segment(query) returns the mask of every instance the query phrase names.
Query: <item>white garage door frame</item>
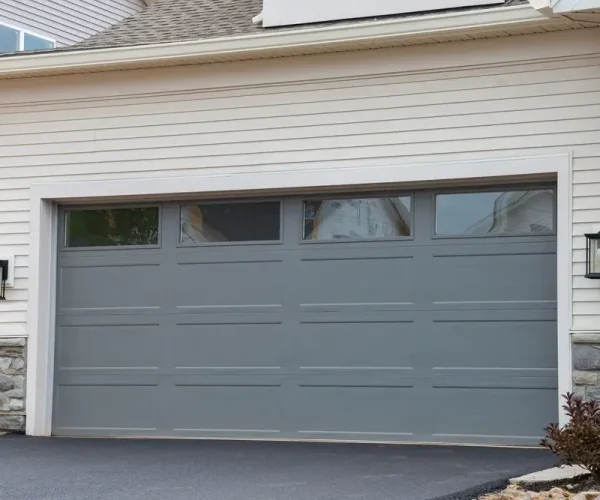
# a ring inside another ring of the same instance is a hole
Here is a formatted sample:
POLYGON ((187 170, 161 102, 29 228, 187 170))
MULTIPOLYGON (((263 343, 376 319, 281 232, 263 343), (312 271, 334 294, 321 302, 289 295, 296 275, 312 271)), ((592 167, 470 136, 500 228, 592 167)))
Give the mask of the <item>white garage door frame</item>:
MULTIPOLYGON (((56 287, 58 203, 81 202, 116 202, 166 198, 188 195, 205 195, 226 193, 233 196, 269 191, 327 188, 332 190, 358 186, 372 186, 411 183, 442 183, 450 181, 475 182, 492 182, 536 176, 552 176, 557 178, 557 326, 559 395, 569 391, 572 386, 572 368, 570 338, 572 315, 571 297, 572 291, 571 215, 572 211, 572 159, 569 153, 554 155, 494 159, 428 164, 411 164, 377 165, 351 168, 342 165, 315 167, 292 171, 253 172, 232 174, 199 174, 196 170, 188 176, 155 178, 34 184, 31 189, 30 233, 31 237, 28 318, 28 332, 29 336, 26 409, 27 413, 26 434, 37 436, 50 436, 52 419, 56 287)), ((566 416, 560 410, 562 424, 566 416)))

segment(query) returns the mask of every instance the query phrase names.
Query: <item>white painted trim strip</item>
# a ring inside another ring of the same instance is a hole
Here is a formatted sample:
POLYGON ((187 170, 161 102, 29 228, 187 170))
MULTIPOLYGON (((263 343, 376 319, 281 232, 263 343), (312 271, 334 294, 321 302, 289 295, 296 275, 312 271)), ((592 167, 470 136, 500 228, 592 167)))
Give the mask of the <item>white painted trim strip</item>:
POLYGON ((259 192, 321 187, 334 189, 354 185, 381 185, 483 179, 489 180, 532 175, 556 175, 558 180, 557 285, 557 309, 559 394, 564 393, 571 389, 571 356, 570 342, 571 308, 570 304, 572 259, 571 250, 571 155, 565 154, 531 157, 509 158, 426 164, 376 166, 349 168, 342 163, 332 167, 316 166, 302 170, 212 175, 191 175, 179 177, 55 183, 33 185, 31 189, 31 230, 28 329, 29 335, 27 389, 27 434, 48 437, 51 433, 52 411, 56 284, 57 202, 80 201, 96 202, 166 198, 184 194, 239 193, 259 192))
POLYGON ((1 58, 0 78, 13 78, 48 73, 54 74, 87 71, 97 71, 135 67, 143 62, 146 66, 154 64, 182 64, 191 59, 200 59, 204 62, 209 62, 225 55, 237 57, 266 57, 279 51, 329 47, 342 48, 347 45, 376 40, 380 41, 407 38, 479 28, 483 29, 501 26, 509 26, 546 21, 546 17, 527 4, 513 7, 503 7, 411 17, 383 21, 338 25, 327 27, 290 30, 264 34, 221 38, 183 42, 101 49, 74 50, 12 56, 1 58))

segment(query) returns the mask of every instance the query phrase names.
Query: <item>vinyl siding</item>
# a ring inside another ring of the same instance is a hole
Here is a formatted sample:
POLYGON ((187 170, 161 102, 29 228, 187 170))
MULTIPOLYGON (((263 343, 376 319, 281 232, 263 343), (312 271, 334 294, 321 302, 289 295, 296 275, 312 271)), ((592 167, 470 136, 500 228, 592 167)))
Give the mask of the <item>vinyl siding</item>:
POLYGON ((584 279, 584 232, 600 230, 600 55, 595 54, 600 38, 600 28, 580 33, 530 35, 507 40, 477 41, 407 49, 399 49, 197 67, 161 69, 0 82, 0 253, 16 255, 16 285, 0 305, 0 335, 26 335, 29 225, 29 189, 32 183, 77 180, 128 179, 189 175, 200 170, 217 174, 245 172, 309 170, 333 163, 361 167, 454 161, 571 152, 573 156, 573 330, 600 331, 600 291, 597 282, 584 279), (443 53, 444 67, 408 70, 427 65, 427 56, 443 53), (573 56, 552 58, 554 43, 570 44, 573 56), (488 55, 506 54, 506 63, 485 64, 488 55))
POLYGON ((4 23, 42 35, 56 41, 58 46, 70 45, 83 40, 99 32, 129 16, 142 10, 145 5, 144 0, 97 0, 92 2, 83 0, 1 0, 0 5, 0 23, 4 23))

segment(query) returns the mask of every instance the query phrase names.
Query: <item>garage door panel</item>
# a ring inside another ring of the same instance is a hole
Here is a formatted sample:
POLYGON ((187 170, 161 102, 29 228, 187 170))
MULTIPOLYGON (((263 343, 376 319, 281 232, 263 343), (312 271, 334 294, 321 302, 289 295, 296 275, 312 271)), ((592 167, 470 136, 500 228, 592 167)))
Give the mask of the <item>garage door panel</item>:
MULTIPOLYGON (((431 331, 430 355, 433 365, 439 367, 461 367, 466 368, 487 367, 510 368, 528 368, 535 369, 555 367, 557 357, 556 324, 551 320, 539 320, 523 321, 508 319, 474 321, 470 320, 461 321, 456 319, 451 321, 438 321, 433 323, 431 331)), ((504 316, 512 316, 512 311, 505 311, 504 316)))
POLYGON ((55 432, 59 434, 75 432, 79 430, 87 430, 96 435, 110 435, 115 431, 128 431, 133 434, 156 429, 157 415, 157 410, 160 400, 157 386, 103 385, 61 385, 55 392, 56 401, 54 419, 55 432))
POLYGON ((523 236, 518 237, 512 236, 507 236, 489 235, 487 236, 452 238, 435 237, 431 239, 431 251, 434 256, 457 256, 462 257, 466 256, 505 255, 522 255, 555 254, 556 248, 556 237, 551 235, 523 236))
POLYGON ((258 261, 248 259, 243 261, 235 260, 216 262, 179 263, 173 271, 173 281, 178 285, 172 288, 172 301, 179 306, 200 306, 198 307, 233 305, 280 305, 282 292, 285 282, 282 260, 258 261))
POLYGON ((450 367, 448 368, 433 368, 432 373, 432 384, 434 388, 457 388, 464 389, 468 388, 527 389, 557 389, 557 370, 553 369, 504 368, 460 368, 450 367))
POLYGON ((546 322, 556 322, 556 303, 551 301, 525 304, 514 303, 502 304, 476 304, 472 303, 472 307, 466 308, 461 304, 453 304, 429 311, 432 322, 459 322, 463 323, 470 322, 505 322, 509 321, 522 322, 535 322, 539 321, 546 322))
POLYGON ((281 324, 259 324, 230 323, 222 324, 178 325, 174 331, 172 340, 174 349, 173 362, 176 367, 196 367, 200 368, 217 367, 221 369, 244 367, 258 368, 265 367, 279 367, 285 349, 283 332, 281 324))
POLYGON ((411 387, 395 386, 376 387, 372 386, 340 386, 332 384, 328 386, 300 386, 297 391, 298 410, 295 421, 301 435, 316 437, 327 435, 334 435, 336 439, 373 439, 377 439, 376 435, 380 434, 380 439, 406 439, 411 437, 415 428, 416 418, 414 407, 414 392, 411 387))
POLYGON ((164 261, 167 256, 171 253, 167 250, 159 247, 148 249, 150 248, 124 246, 110 249, 95 249, 91 248, 77 249, 63 249, 58 257, 58 262, 61 267, 97 267, 98 265, 117 266, 156 265, 164 261))
POLYGON ((439 388, 434 394, 439 410, 434 415, 434 437, 439 437, 441 441, 470 442, 498 442, 504 444, 512 443, 534 445, 539 444, 541 431, 549 422, 558 418, 556 391, 551 389, 542 390, 533 388, 516 390, 499 388, 439 388))
POLYGON ((161 363, 163 344, 161 340, 160 327, 158 323, 153 325, 111 325, 93 326, 89 325, 63 326, 60 340, 57 344, 57 361, 59 369, 81 369, 126 367, 130 369, 145 367, 158 367, 161 363))
POLYGON ((59 386, 151 386, 158 386, 164 378, 170 374, 159 368, 152 368, 151 367, 130 369, 126 368, 99 368, 77 369, 58 369, 56 375, 56 381, 59 386))
POLYGON ((413 304, 401 305, 387 304, 341 304, 301 305, 297 311, 287 316, 302 325, 321 324, 328 324, 332 323, 362 325, 366 328, 371 324, 384 323, 396 323, 400 327, 405 323, 409 325, 415 321, 418 316, 419 312, 414 310, 413 304))
POLYGON ((418 343, 415 339, 415 328, 411 321, 359 322, 344 321, 342 322, 319 322, 302 324, 293 340, 293 348, 296 362, 299 367, 310 368, 326 367, 366 369, 375 367, 398 368, 412 367, 414 350, 418 348, 418 343))
POLYGON ((163 317, 160 310, 145 310, 143 314, 132 314, 127 311, 120 311, 117 313, 110 311, 101 310, 92 312, 86 311, 69 311, 58 315, 57 320, 58 327, 95 326, 105 326, 109 327, 118 326, 152 326, 160 324, 163 317))
POLYGON ((371 258, 363 256, 357 256, 350 258, 341 258, 331 257, 305 258, 301 261, 298 272, 298 299, 302 305, 345 304, 412 304, 415 300, 415 288, 407 285, 416 279, 416 267, 411 256, 383 257, 371 258))
POLYGON ((201 385, 176 385, 172 397, 172 406, 178 410, 173 413, 171 421, 174 430, 179 431, 189 430, 199 432, 220 433, 243 432, 278 432, 282 419, 282 388, 277 385, 253 385, 248 381, 242 385, 227 385, 217 380, 201 385))
POLYGON ((432 266, 437 285, 431 291, 433 302, 437 304, 444 302, 517 302, 556 301, 556 274, 547 272, 556 268, 556 254, 539 253, 541 254, 513 254, 446 256, 436 255, 433 259, 432 266), (491 286, 480 286, 486 282, 491 286))
POLYGON ((417 379, 424 374, 411 367, 384 367, 380 368, 370 367, 299 367, 293 377, 294 384, 303 387, 414 387, 417 379))
POLYGON ((110 309, 116 312, 126 309, 153 308, 160 308, 162 297, 160 286, 161 276, 159 264, 145 264, 111 265, 105 262, 97 265, 68 267, 62 266, 60 278, 59 306, 61 310, 81 310, 96 311, 100 309, 110 309))
MULTIPOLYGON (((483 205, 472 205, 472 196, 453 198, 458 221, 438 211, 444 219, 438 228, 434 191, 413 192, 414 203, 380 211, 370 198, 306 205, 304 197, 276 201, 285 225, 267 235, 272 242, 246 240, 257 235, 246 216, 259 210, 252 203, 192 203, 193 217, 180 222, 180 202, 163 203, 160 221, 161 248, 60 249, 53 433, 64 435, 150 436, 361 440, 376 441, 430 441, 506 444, 537 444, 546 424, 557 417, 556 272, 555 236, 531 224, 539 196, 519 196, 520 210, 512 211, 512 204, 502 203, 501 220, 494 222, 494 200, 508 199, 505 191, 486 192, 483 205), (480 220, 475 237, 464 231, 455 236, 456 228, 470 230, 469 220, 480 220), (531 229, 531 235, 508 234, 513 227, 531 229), (448 237, 432 236, 436 228, 450 233, 448 237), (182 239, 182 222, 188 223, 186 239, 182 239), (496 236, 481 235, 490 228, 496 236)), ((546 209, 543 229, 553 227, 552 215, 546 209)), ((551 199, 552 189, 544 191, 546 201, 551 199)))
POLYGON ((177 313, 170 316, 168 321, 173 325, 180 326, 215 325, 276 325, 282 323, 283 313, 283 307, 280 305, 250 305, 246 306, 235 305, 231 306, 181 306, 177 308, 177 313))

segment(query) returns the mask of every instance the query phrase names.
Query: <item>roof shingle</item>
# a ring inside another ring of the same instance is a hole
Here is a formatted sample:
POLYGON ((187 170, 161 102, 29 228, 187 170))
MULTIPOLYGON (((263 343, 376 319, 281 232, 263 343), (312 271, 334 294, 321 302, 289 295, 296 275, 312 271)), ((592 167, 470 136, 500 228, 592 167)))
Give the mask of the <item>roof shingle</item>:
MULTIPOLYGON (((142 11, 74 46, 75 49, 105 48, 113 47, 165 43, 269 33, 278 30, 303 29, 306 25, 277 28, 266 28, 252 23, 252 18, 262 11, 262 0, 157 0, 142 11)), ((505 0, 505 6, 524 4, 528 0, 505 0)), ((389 16, 370 20, 415 16, 421 13, 398 16, 389 16)), ((328 26, 335 23, 310 24, 311 27, 328 26)), ((348 23, 360 22, 360 20, 342 21, 348 23)))

